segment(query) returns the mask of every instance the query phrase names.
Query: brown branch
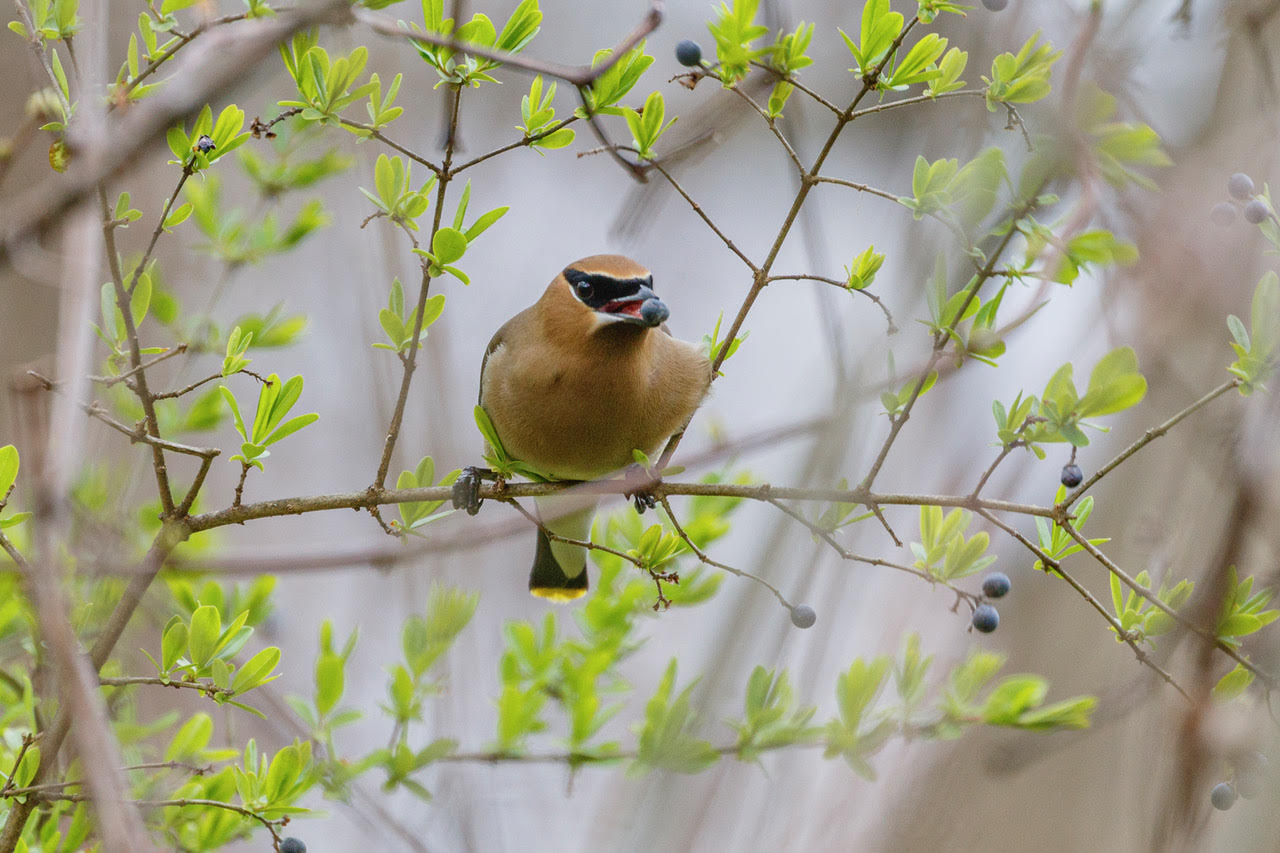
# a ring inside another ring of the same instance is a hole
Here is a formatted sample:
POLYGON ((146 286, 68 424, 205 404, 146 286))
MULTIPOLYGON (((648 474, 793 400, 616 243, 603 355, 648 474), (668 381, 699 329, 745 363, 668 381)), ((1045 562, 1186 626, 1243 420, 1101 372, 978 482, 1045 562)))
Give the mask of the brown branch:
MULTIPOLYGON (((978 508, 1050 518, 1056 518, 1056 510, 1049 507, 998 500, 951 495, 873 493, 863 489, 836 489, 780 487, 768 484, 746 485, 723 483, 676 483, 661 481, 647 487, 655 496, 696 495, 743 498, 761 501, 776 499, 851 503, 885 506, 932 506, 978 508)), ((391 504, 411 502, 446 501, 452 498, 452 488, 447 485, 406 489, 367 489, 355 492, 278 499, 229 507, 173 522, 189 534, 260 518, 275 517, 338 509, 364 509, 391 504)), ((570 482, 485 484, 478 489, 479 498, 498 500, 568 494, 624 495, 635 491, 635 482, 617 479, 576 483, 570 482)))
POLYGON ((197 690, 211 698, 221 694, 233 697, 237 693, 229 688, 220 687, 210 679, 195 680, 167 679, 159 677, 141 676, 123 676, 121 677, 100 677, 99 682, 102 686, 115 687, 125 687, 141 685, 161 686, 177 689, 187 688, 197 690))
MULTIPOLYGON (((403 368, 402 381, 392 417, 388 427, 380 460, 371 490, 381 490, 385 484, 395 446, 398 440, 413 376, 417 365, 418 345, 412 345, 402 358, 403 368)), ((441 224, 447 189, 453 176, 451 169, 460 107, 461 88, 454 86, 445 154, 437 185, 433 221, 429 237, 432 241, 441 224)), ((431 281, 430 266, 424 259, 421 264, 422 276, 414 318, 414 326, 408 339, 415 342, 420 339, 431 281)), ((391 533, 391 528, 383 522, 374 505, 370 507, 376 519, 386 532, 391 533)))

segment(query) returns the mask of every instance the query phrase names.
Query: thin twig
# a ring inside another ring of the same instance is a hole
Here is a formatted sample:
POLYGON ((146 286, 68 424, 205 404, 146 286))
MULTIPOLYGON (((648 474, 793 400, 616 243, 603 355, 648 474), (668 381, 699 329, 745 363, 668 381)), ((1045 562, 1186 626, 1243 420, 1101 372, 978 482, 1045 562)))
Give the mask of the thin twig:
POLYGON ((613 48, 610 56, 596 65, 571 66, 484 47, 450 37, 426 32, 409 30, 394 23, 379 15, 359 7, 351 8, 355 18, 377 33, 424 44, 448 48, 462 54, 490 60, 511 67, 564 80, 575 86, 586 86, 598 78, 617 63, 637 44, 658 27, 662 20, 665 3, 661 0, 650 0, 649 7, 641 21, 613 48))
POLYGON ((1233 379, 1220 385, 1160 424, 1147 430, 1142 436, 1102 466, 1079 486, 1067 495, 1059 505, 1063 508, 1069 508, 1091 488, 1113 470, 1148 444, 1162 436, 1184 419, 1240 385, 1240 379, 1233 379))
POLYGON ((1276 686, 1276 678, 1255 665, 1233 648, 1218 638, 1213 631, 1200 626, 1161 600, 1156 592, 1139 583, 1078 532, 1068 519, 1062 519, 1057 524, 1084 549, 1124 584, 1181 625, 1209 642, 1256 676, 1269 690, 1276 686))
POLYGON ((676 532, 702 563, 719 569, 739 577, 753 581, 763 586, 773 593, 780 603, 789 610, 793 608, 792 604, 784 597, 778 588, 764 579, 752 573, 737 569, 710 558, 689 536, 679 522, 669 503, 668 496, 664 495, 658 498, 668 518, 676 532))
POLYGON ((91 381, 103 384, 109 387, 129 379, 140 370, 144 370, 175 356, 187 352, 187 344, 183 343, 172 348, 150 360, 141 364, 137 367, 133 368, 122 374, 114 376, 89 376, 91 381))
POLYGON ((768 283, 779 281, 816 281, 831 285, 851 293, 862 295, 876 304, 885 316, 888 324, 887 334, 893 334, 899 330, 890 311, 881 299, 869 290, 864 288, 860 289, 850 287, 847 281, 841 281, 833 278, 808 274, 790 274, 786 275, 769 275, 768 283))
POLYGON ((455 175, 503 153, 523 147, 528 147, 570 125, 579 120, 578 116, 574 115, 553 124, 537 134, 523 137, 519 140, 500 147, 463 163, 452 170, 455 175))
POLYGON ((1086 602, 1102 615, 1116 633, 1117 639, 1129 645, 1139 662, 1150 668, 1187 700, 1191 701, 1189 694, 1169 673, 1153 660, 1137 641, 1090 591, 1062 569, 1060 562, 1051 557, 1017 530, 984 509, 977 512, 991 523, 998 527, 1033 553, 1050 574, 1056 574, 1072 587, 1086 602))

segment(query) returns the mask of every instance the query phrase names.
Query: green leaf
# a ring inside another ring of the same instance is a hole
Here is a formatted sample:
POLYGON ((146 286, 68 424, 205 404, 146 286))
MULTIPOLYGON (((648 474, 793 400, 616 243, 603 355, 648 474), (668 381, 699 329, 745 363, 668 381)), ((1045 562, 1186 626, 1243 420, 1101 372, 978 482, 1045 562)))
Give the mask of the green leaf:
POLYGON ((210 605, 201 605, 191 616, 188 643, 188 658, 198 667, 203 667, 212 657, 216 650, 221 631, 221 620, 218 608, 210 605))
POLYGON ((162 638, 162 668, 164 672, 169 672, 188 648, 188 627, 179 617, 175 617, 164 631, 162 638))
POLYGON ((15 446, 11 444, 0 447, 0 501, 8 495, 10 489, 14 484, 19 471, 20 461, 19 454, 15 446))
POLYGON ((295 417, 287 421, 270 434, 262 443, 265 447, 270 445, 318 420, 320 416, 316 413, 311 413, 295 417))
POLYGON ((279 662, 281 655, 280 649, 276 647, 267 647, 256 654, 237 670, 235 679, 231 686, 232 690, 237 694, 246 692, 273 680, 271 673, 279 662))
POLYGON ((435 234, 432 241, 432 251, 441 265, 451 264, 462 258, 467 248, 467 236, 457 229, 442 226, 435 234))

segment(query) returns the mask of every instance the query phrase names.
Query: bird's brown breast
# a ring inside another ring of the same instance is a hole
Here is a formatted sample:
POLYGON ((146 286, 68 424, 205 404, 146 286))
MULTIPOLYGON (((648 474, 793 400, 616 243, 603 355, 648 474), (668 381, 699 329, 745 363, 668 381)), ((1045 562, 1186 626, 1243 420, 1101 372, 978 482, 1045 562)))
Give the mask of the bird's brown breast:
POLYGON ((630 465, 634 448, 650 454, 687 423, 707 392, 710 381, 710 362, 695 346, 648 328, 607 328, 585 337, 545 335, 546 317, 539 317, 536 305, 511 320, 496 337, 481 376, 481 400, 509 453, 549 475, 566 479, 591 479, 630 465))

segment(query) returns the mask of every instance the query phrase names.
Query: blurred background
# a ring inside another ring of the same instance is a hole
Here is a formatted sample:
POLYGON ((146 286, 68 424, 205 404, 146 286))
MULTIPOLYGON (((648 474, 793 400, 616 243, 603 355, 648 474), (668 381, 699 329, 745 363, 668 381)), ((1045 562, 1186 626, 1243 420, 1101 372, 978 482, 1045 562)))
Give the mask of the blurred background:
MULTIPOLYGON (((1051 699, 1089 692, 1102 698, 1092 730, 1048 736, 976 730, 957 742, 892 743, 874 760, 880 779, 870 782, 804 748, 767 755, 759 767, 727 760, 695 777, 540 765, 438 765, 428 780, 435 802, 382 794, 372 779, 350 807, 313 798, 328 816, 293 825, 312 850, 839 850, 876 851, 1275 850, 1280 826, 1276 787, 1224 814, 1207 808, 1226 750, 1274 747, 1276 729, 1263 705, 1197 709, 1156 684, 1078 595, 1031 568, 1025 550, 993 529, 993 551, 1015 586, 995 635, 973 634, 950 594, 905 575, 842 561, 770 506, 748 505, 713 557, 760 575, 818 611, 816 627, 800 632, 764 588, 730 577, 710 605, 660 614, 645 625, 646 647, 626 663, 635 705, 609 726, 622 739, 673 655, 684 679, 704 672, 695 694, 711 740, 723 741, 754 665, 789 668, 801 700, 833 713, 835 677, 854 657, 896 652, 910 630, 944 667, 978 646, 1009 655, 1008 672, 1037 671, 1052 680, 1051 699), (1206 760, 1189 775, 1180 759, 1192 744, 1206 760)), ((1227 378, 1227 313, 1245 314, 1257 278, 1274 263, 1255 227, 1212 227, 1208 214, 1238 170, 1262 184, 1276 171, 1278 2, 1267 0, 1011 0, 1005 11, 942 17, 938 31, 970 54, 966 78, 975 83, 996 53, 1016 49, 1036 30, 1065 53, 1054 83, 1071 70, 1118 97, 1122 118, 1151 123, 1176 164, 1155 174, 1160 191, 1101 192, 1089 201, 1068 186, 1058 215, 1084 214, 1140 248, 1137 264, 1064 287, 1011 289, 1010 317, 1048 298, 1052 304, 1012 332, 999 371, 971 361, 920 402, 877 483, 884 491, 966 492, 995 453, 990 401, 1039 390, 1058 364, 1074 361, 1078 376, 1114 346, 1134 345, 1151 389, 1145 402, 1079 453, 1086 474, 1151 427, 1227 378)), ((834 276, 870 243, 888 256, 875 285, 903 331, 886 337, 884 316, 868 301, 813 282, 778 282, 764 292, 745 325, 750 334, 693 424, 676 460, 721 448, 763 483, 816 486, 861 478, 888 429, 876 397, 891 353, 902 371, 928 354, 923 288, 946 234, 886 200, 820 186, 783 249, 776 271, 834 276)), ((472 211, 512 205, 465 259, 470 288, 448 278, 432 286, 448 299, 420 360, 392 475, 431 453, 441 471, 480 461, 471 412, 484 348, 496 327, 532 301, 567 262, 598 251, 627 253, 650 267, 677 336, 695 341, 736 311, 751 282, 746 269, 659 179, 641 186, 606 156, 575 156, 595 144, 583 128, 574 147, 545 155, 522 149, 474 168, 472 211)), ((479 610, 446 662, 447 690, 430 702, 431 732, 479 750, 492 740, 503 622, 539 619, 547 606, 525 592, 534 534, 511 509, 490 502, 477 518, 453 515, 428 532, 454 541, 470 528, 507 531, 451 550, 394 558, 400 549, 363 513, 337 512, 268 520, 216 532, 219 554, 252 570, 287 560, 264 637, 285 653, 276 694, 309 694, 318 625, 331 618, 339 636, 360 628, 345 700, 370 713, 338 745, 366 751, 386 738, 377 710, 405 617, 421 611, 436 581, 481 593, 479 610)), ((416 258, 385 219, 362 228, 378 147, 333 130, 317 139, 280 142, 339 148, 354 159, 349 171, 278 202, 282 218, 319 196, 333 222, 296 251, 225 274, 190 227, 159 243, 164 282, 190 307, 210 306, 219 323, 276 306, 308 316, 307 334, 294 347, 259 352, 254 367, 307 379, 300 409, 321 414, 249 479, 244 500, 356 490, 370 482, 401 377, 397 359, 370 347, 393 276, 416 287, 416 258)), ((1280 580, 1274 511, 1280 486, 1274 398, 1232 396, 1184 423, 1103 483, 1089 533, 1112 538, 1109 553, 1124 567, 1197 580, 1235 536, 1242 566, 1271 585, 1280 580)), ((660 89, 680 121, 664 144, 703 138, 674 169, 684 187, 738 245, 759 259, 776 232, 795 189, 792 167, 758 115, 708 80, 691 91, 673 82, 675 42, 692 37, 711 53, 710 3, 675 0, 648 46, 657 61, 633 96, 660 89)), ((994 143, 1016 164, 1026 153, 1021 135, 976 99, 956 99, 856 121, 828 161, 827 173, 906 195, 915 154, 966 159, 994 143)), ((52 239, 0 270, 0 368, 15 378, 56 351, 61 258, 52 239)), ((356 27, 321 32, 330 53, 370 45, 370 71, 406 74, 392 137, 417 151, 438 152, 443 106, 433 73, 410 49, 356 27)), ((645 11, 641 0, 543 1, 544 22, 529 54, 575 64, 620 38, 645 11)), ((861 4, 823 0, 764 0, 771 27, 817 22, 805 83, 841 104, 855 92, 849 56, 834 28, 856 31, 861 4)), ((460 134, 465 158, 515 139, 527 77, 505 70, 502 84, 464 93, 460 134)), ((90 423, 82 456, 110 460, 121 506, 139 506, 154 490, 143 451, 90 423)), ((1043 463, 1019 453, 1000 469, 985 493, 1017 501, 1050 503, 1068 452, 1058 446, 1043 463)), ((11 125, 43 78, 25 44, 0 40, 0 112, 11 125)), ((267 119, 294 90, 276 58, 249 72, 225 100, 267 119)), ((151 220, 173 186, 168 152, 152 147, 120 185, 151 220)), ((782 126, 806 162, 829 132, 828 114, 794 95, 782 126)), ((37 144, 7 174, 0 200, 57 182, 37 144)), ((138 9, 117 0, 98 9, 114 70, 138 9)), ((850 550, 910 562, 877 525, 862 523, 841 539, 850 550)), ((219 172, 224 202, 249 210, 261 203, 238 168, 225 160, 219 172)), ((204 509, 228 505, 239 470, 223 456, 210 473, 204 509)), ((1032 134, 1052 132, 1062 121, 1059 93, 1022 114, 1032 134)), ((294 737, 281 706, 256 736, 274 747, 294 737)), ((1100 566, 1075 557, 1075 575, 1103 598, 1108 580, 1100 566)), ((18 432, 14 396, 0 397, 0 439, 18 432)), ((903 538, 917 535, 914 508, 886 511, 903 538)), ((217 355, 160 375, 191 379, 216 369, 217 355)), ((1276 643, 1251 649, 1260 667, 1280 669, 1276 643)), ((504 20, 511 0, 466 6, 504 20)), ((1170 666, 1193 671, 1194 649, 1177 649, 1170 666)), ((127 251, 141 250, 150 226, 125 233, 127 251)), ((120 649, 137 649, 149 628, 139 622, 120 649)), ((229 448, 238 440, 227 426, 207 442, 229 448)), ((388 12, 414 20, 420 10, 406 3, 388 12)), ((576 105, 562 86, 559 113, 576 105)))

